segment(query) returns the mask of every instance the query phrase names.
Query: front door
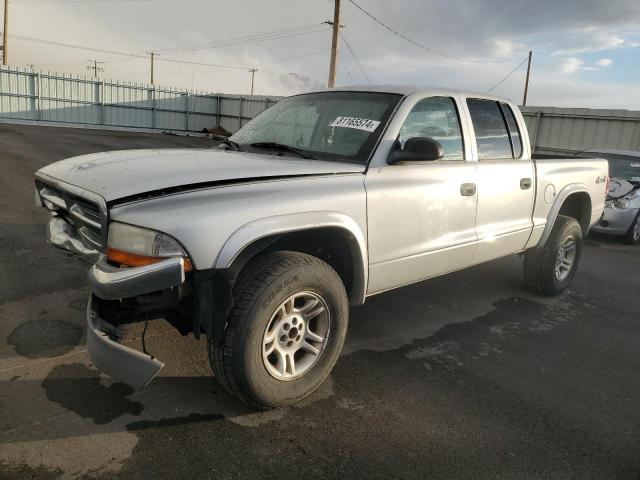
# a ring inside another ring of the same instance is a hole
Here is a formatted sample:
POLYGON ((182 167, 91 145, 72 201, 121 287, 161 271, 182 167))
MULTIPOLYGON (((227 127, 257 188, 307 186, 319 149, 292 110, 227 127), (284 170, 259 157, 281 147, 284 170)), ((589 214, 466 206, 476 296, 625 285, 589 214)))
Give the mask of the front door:
POLYGON ((370 264, 368 295, 466 267, 472 264, 476 245, 475 221, 477 202, 475 191, 476 163, 466 158, 457 97, 427 97, 417 102, 411 110, 399 132, 398 140, 402 145, 410 137, 430 137, 440 142, 444 149, 444 159, 436 161, 423 161, 370 168, 365 179, 367 195, 369 260, 370 264))

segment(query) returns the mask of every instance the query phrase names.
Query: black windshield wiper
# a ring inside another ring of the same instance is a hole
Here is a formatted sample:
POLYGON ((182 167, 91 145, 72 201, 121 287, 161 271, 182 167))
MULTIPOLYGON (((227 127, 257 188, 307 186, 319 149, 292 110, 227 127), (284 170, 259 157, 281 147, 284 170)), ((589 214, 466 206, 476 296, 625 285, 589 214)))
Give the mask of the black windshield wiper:
POLYGON ((232 150, 236 151, 240 151, 240 145, 237 143, 233 141, 228 138, 225 138, 222 143, 222 144, 226 146, 231 147, 232 150))
POLYGON ((315 157, 295 147, 290 146, 285 144, 281 144, 276 142, 257 142, 250 144, 253 147, 259 148, 276 149, 291 152, 296 154, 302 158, 307 159, 315 159, 315 157))

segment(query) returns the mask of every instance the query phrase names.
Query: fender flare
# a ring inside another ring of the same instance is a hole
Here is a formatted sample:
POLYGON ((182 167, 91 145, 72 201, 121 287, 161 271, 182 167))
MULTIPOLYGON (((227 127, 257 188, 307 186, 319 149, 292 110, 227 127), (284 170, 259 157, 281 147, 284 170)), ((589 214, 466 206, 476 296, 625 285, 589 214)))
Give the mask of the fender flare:
POLYGON ((368 279, 368 260, 367 247, 364 233, 356 221, 352 218, 342 213, 333 211, 317 211, 273 216, 252 221, 240 227, 228 237, 214 263, 214 268, 219 270, 229 268, 244 249, 254 242, 269 236, 319 228, 330 227, 341 229, 349 233, 351 254, 354 261, 354 271, 353 285, 349 296, 351 305, 358 305, 364 303, 368 279))
POLYGON ((548 215, 544 230, 536 246, 540 247, 544 245, 550 235, 560 210, 566 199, 571 195, 577 193, 585 193, 590 196, 586 186, 582 183, 573 183, 566 186, 559 192, 554 201, 548 215))

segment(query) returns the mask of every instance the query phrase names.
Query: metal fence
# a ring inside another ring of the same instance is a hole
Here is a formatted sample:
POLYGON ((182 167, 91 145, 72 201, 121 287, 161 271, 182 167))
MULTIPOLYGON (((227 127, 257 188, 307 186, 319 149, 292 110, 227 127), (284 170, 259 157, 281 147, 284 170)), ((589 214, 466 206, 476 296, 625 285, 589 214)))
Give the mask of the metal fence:
POLYGON ((235 132, 250 119, 278 101, 279 97, 230 95, 160 87, 140 83, 107 81, 57 73, 39 72, 9 67, 0 67, 0 118, 37 121, 60 122, 75 124, 181 131, 200 131, 204 128, 222 127, 231 132, 235 132))
MULTIPOLYGON (((105 81, 66 74, 33 71, 9 67, 0 67, 0 118, 101 126, 195 132, 207 128, 221 127, 233 133, 250 119, 278 101, 280 97, 231 95, 219 93, 197 92, 130 82, 105 81)), ((563 155, 593 147, 631 150, 640 150, 640 111, 536 107, 522 107, 534 151, 538 155, 563 155)))
POLYGON ((572 108, 532 107, 521 107, 528 129, 534 153, 541 155, 561 155, 570 154, 590 148, 601 148, 627 150, 640 150, 640 111, 572 108))

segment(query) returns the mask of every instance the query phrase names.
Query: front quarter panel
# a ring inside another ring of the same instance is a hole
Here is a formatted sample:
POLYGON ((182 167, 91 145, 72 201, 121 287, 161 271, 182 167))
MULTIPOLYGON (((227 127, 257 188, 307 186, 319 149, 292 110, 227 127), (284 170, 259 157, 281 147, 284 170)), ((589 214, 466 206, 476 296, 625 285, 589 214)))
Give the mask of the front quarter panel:
POLYGON ((248 239, 255 239, 282 232, 285 228, 291 230, 311 228, 324 223, 330 226, 347 225, 363 245, 365 256, 366 201, 362 174, 356 173, 239 184, 183 193, 127 204, 113 208, 110 213, 112 220, 154 229, 171 235, 185 247, 196 269, 200 270, 227 266, 248 239))

